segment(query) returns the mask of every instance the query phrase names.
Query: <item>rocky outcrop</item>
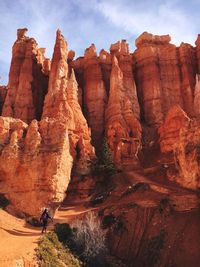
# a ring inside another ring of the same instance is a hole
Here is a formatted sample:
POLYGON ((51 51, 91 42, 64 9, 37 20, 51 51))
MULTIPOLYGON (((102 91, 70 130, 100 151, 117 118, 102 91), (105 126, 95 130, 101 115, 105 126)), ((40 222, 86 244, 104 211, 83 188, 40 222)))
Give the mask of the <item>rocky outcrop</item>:
POLYGON ((179 63, 176 46, 169 43, 171 39, 169 35, 159 36, 153 35, 145 32, 135 40, 137 48, 134 54, 136 77, 136 81, 140 103, 143 108, 143 115, 146 124, 154 126, 159 125, 163 122, 164 118, 168 111, 172 106, 177 104, 183 107, 183 101, 181 93, 181 85, 179 63))
POLYGON ((82 174, 86 174, 90 169, 90 164, 95 155, 94 149, 91 144, 90 131, 87 125, 87 123, 82 113, 81 108, 78 102, 78 96, 77 94, 78 88, 74 73, 74 71, 69 68, 67 61, 68 57, 67 44, 64 38, 59 30, 57 32, 56 40, 52 62, 50 75, 49 79, 49 83, 48 92, 45 98, 44 108, 42 118, 52 118, 56 119, 61 120, 67 125, 69 134, 70 146, 70 152, 73 157, 74 161, 74 170, 82 174))
POLYGON ((197 39, 195 43, 196 47, 196 53, 197 63, 198 69, 198 73, 200 73, 200 35, 199 33, 197 39))
POLYGON ((198 74, 196 74, 196 81, 194 93, 194 109, 195 115, 198 119, 200 116, 200 75, 198 74))
POLYGON ((26 37, 25 34, 28 29, 18 29, 17 34, 17 39, 13 46, 12 55, 12 59, 10 69, 8 87, 8 91, 3 108, 2 115, 6 117, 21 118, 25 123, 30 123, 34 119, 40 119, 41 117, 44 97, 47 91, 48 78, 47 74, 47 66, 45 65, 45 70, 43 73, 43 64, 45 60, 44 55, 44 50, 38 49, 36 41, 32 38, 26 37))
POLYGON ((119 64, 119 66, 123 74, 123 85, 126 96, 130 100, 134 114, 136 118, 140 119, 140 111, 137 94, 135 82, 133 75, 133 63, 132 56, 129 51, 129 46, 125 39, 116 43, 111 45, 110 50, 111 55, 115 55, 117 57, 119 64))
POLYGON ((39 215, 43 207, 49 206, 53 210, 60 205, 65 196, 65 192, 70 179, 72 164, 72 158, 69 152, 69 145, 67 125, 60 120, 46 118, 38 122, 34 119, 29 126, 19 119, 0 117, 0 140, 1 144, 0 167, 0 176, 1 192, 5 194, 10 201, 13 208, 27 215, 39 215))
POLYGON ((174 156, 176 169, 177 173, 169 173, 168 178, 173 181, 175 181, 182 186, 188 188, 196 190, 198 188, 200 188, 200 122, 196 120, 192 120, 190 123, 182 127, 179 134, 179 138, 174 145, 174 156))
POLYGON ((184 111, 191 117, 195 116, 194 97, 195 82, 196 70, 196 65, 195 48, 188 44, 182 43, 181 44, 179 48, 180 65, 181 73, 181 91, 183 102, 184 111))
POLYGON ((88 124, 91 129, 93 143, 97 148, 101 143, 103 138, 105 126, 104 122, 105 120, 105 106, 107 101, 107 97, 105 85, 103 79, 101 67, 99 60, 96 53, 96 48, 93 43, 90 47, 85 50, 84 58, 80 58, 73 62, 72 63, 72 67, 78 72, 79 82, 81 79, 80 86, 83 90, 82 95, 84 105, 83 109, 88 122, 88 124))
POLYGON ((109 99, 108 104, 106 110, 106 134, 109 146, 112 152, 113 158, 118 167, 121 165, 134 165, 134 162, 137 162, 137 155, 140 149, 141 141, 141 128, 140 123, 134 113, 134 109, 133 104, 126 93, 126 89, 123 83, 123 74, 119 66, 117 58, 113 55, 112 72, 111 70, 110 86, 109 99))
POLYGON ((187 115, 181 108, 180 106, 175 106, 171 108, 166 116, 164 123, 160 127, 158 131, 160 135, 160 146, 161 152, 165 153, 167 152, 171 152, 174 150, 174 146, 175 146, 179 139, 180 130, 184 127, 190 124, 190 119, 187 115))
POLYGON ((2 114, 3 104, 4 104, 7 92, 7 87, 5 86, 0 86, 0 114, 2 114))
POLYGON ((160 140, 160 148, 163 153, 172 152, 174 165, 168 170, 167 175, 168 179, 177 183, 184 187, 189 188, 194 190, 200 187, 200 162, 199 164, 200 156, 200 124, 199 119, 190 119, 186 114, 179 106, 174 106, 176 107, 171 108, 166 117, 163 125, 159 128, 160 140))

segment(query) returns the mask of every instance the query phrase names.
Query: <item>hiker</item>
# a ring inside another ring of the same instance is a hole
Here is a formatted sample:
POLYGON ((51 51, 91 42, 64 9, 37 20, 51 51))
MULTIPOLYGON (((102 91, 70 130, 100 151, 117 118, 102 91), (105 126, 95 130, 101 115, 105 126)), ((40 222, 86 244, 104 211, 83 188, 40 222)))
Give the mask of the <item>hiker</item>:
POLYGON ((48 210, 46 207, 42 214, 40 218, 40 221, 42 224, 43 229, 42 227, 42 233, 46 232, 44 233, 46 233, 48 222, 48 221, 50 218, 53 223, 53 220, 50 215, 49 216, 48 210))

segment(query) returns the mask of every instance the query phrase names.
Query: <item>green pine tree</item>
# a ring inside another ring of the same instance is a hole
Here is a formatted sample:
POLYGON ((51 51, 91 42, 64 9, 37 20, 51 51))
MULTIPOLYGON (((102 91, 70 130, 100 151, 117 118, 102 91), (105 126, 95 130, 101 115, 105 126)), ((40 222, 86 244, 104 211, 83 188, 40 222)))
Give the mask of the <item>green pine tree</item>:
POLYGON ((97 158, 98 158, 94 168, 95 174, 100 175, 104 175, 108 176, 108 177, 113 175, 117 173, 116 168, 114 164, 112 159, 112 155, 106 138, 104 138, 103 143, 101 148, 97 153, 97 158))

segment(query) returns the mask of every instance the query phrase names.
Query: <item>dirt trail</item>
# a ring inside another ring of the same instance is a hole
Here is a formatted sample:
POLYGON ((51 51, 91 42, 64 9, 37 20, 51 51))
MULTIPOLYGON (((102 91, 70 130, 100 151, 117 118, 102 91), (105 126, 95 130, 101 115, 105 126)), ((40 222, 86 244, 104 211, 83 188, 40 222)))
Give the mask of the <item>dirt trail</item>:
MULTIPOLYGON (((0 209, 0 267, 36 267, 37 265, 34 259, 35 253, 35 249, 37 246, 39 238, 41 235, 41 229, 36 227, 31 226, 26 224, 24 220, 15 217, 0 209)), ((56 223, 60 223, 69 222, 84 213, 88 211, 83 205, 76 205, 77 206, 67 207, 63 207, 58 211, 56 213, 54 217, 54 224, 50 223, 48 229, 51 230, 56 223)))
POLYGON ((27 267, 38 266, 33 262, 34 254, 34 250, 37 246, 37 243, 40 236, 40 229, 29 226, 28 227, 24 221, 15 217, 0 209, 0 267, 27 267))

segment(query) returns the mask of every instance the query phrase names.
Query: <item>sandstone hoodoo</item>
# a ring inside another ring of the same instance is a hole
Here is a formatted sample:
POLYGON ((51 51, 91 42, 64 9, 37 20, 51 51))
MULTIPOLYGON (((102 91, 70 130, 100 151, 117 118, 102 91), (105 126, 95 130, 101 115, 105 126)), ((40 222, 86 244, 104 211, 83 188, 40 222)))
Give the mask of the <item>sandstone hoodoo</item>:
MULTIPOLYGON (((60 31, 58 29, 56 40, 49 78, 48 93, 46 94, 45 101, 37 102, 43 112, 41 121, 33 120, 35 117, 35 112, 31 113, 33 117, 27 117, 31 114, 26 112, 31 110, 29 104, 20 103, 24 111, 20 113, 13 113, 5 114, 9 110, 16 111, 16 96, 20 91, 19 87, 9 87, 11 82, 9 80, 8 91, 4 106, 3 116, 18 117, 22 120, 11 118, 1 117, 1 127, 2 131, 1 146, 1 159, 2 187, 2 191, 10 200, 14 209, 29 215, 38 215, 42 207, 49 206, 54 210, 63 201, 70 178, 73 165, 75 173, 86 174, 90 171, 91 162, 95 157, 94 149, 91 144, 90 130, 80 108, 77 95, 78 88, 73 69, 68 68, 67 59, 67 45, 60 31), (13 95, 13 108, 6 106, 13 95), (29 198, 32 200, 31 205, 25 205, 29 198), (29 126, 24 122, 30 122, 29 126), (6 160, 6 164, 2 163, 6 160), (12 164, 12 168, 8 167, 12 164)), ((31 86, 34 83, 32 75, 32 69, 26 67, 26 73, 18 74, 17 78, 23 77, 23 84, 29 87, 21 86, 20 88, 29 94, 29 100, 33 100, 31 86)), ((25 47, 30 38, 24 36, 24 30, 18 30, 18 42, 25 47)), ((28 67, 37 59, 32 54, 24 60, 30 59, 28 67)), ((40 62, 45 60, 41 54, 37 54, 40 56, 40 62)), ((10 79, 16 81, 16 77, 14 79, 10 74, 10 79)), ((27 96, 19 101, 27 100, 27 96)), ((43 84, 38 84, 40 89, 43 84)), ((15 75, 17 75, 17 71, 13 71, 15 75)), ((42 74, 42 65, 40 70, 42 74)))
POLYGON ((40 214, 42 207, 49 206, 53 210, 59 206, 65 196, 65 192, 70 179, 72 164, 73 160, 69 152, 68 130, 66 124, 58 120, 47 118, 40 121, 33 120, 29 126, 19 119, 0 117, 0 138, 1 142, 0 171, 1 175, 0 179, 1 187, 1 191, 10 201, 12 205, 12 211, 19 215, 23 214, 35 216, 40 214))
POLYGON ((110 86, 109 99, 106 111, 106 134, 110 148, 112 152, 114 161, 118 166, 123 165, 134 165, 134 163, 138 161, 137 155, 141 146, 141 126, 134 113, 133 108, 133 104, 126 94, 126 90, 123 84, 123 74, 119 66, 117 58, 113 56, 112 68, 110 80, 110 86))
POLYGON ((25 36, 27 29, 18 29, 17 34, 17 39, 13 46, 12 55, 12 59, 11 63, 9 76, 8 89, 5 101, 3 107, 2 115, 6 117, 8 116, 21 119, 27 123, 29 123, 34 119, 41 119, 44 97, 47 91, 48 83, 48 76, 43 69, 43 64, 45 60, 44 55, 41 56, 42 50, 38 48, 36 41, 32 38, 25 36))
POLYGON ((92 176, 91 167, 96 158, 94 146, 99 151, 105 137, 111 151, 113 160, 118 169, 122 171, 129 170, 138 170, 143 171, 144 166, 158 167, 169 160, 172 167, 166 175, 166 180, 173 180, 185 187, 197 189, 198 185, 199 166, 198 155, 199 108, 200 104, 199 95, 200 86, 199 77, 199 35, 196 42, 196 47, 183 43, 178 47, 170 43, 171 39, 169 35, 158 36, 145 32, 136 39, 136 49, 132 54, 125 39, 111 45, 109 53, 102 48, 98 56, 94 43, 85 50, 84 56, 76 59, 74 50, 68 51, 68 44, 58 29, 52 60, 45 58, 45 48, 39 48, 35 40, 26 36, 27 28, 17 30, 17 39, 13 46, 8 85, 0 88, 1 130, 1 157, 7 160, 6 165, 0 164, 2 190, 11 201, 13 205, 17 210, 33 215, 39 211, 33 206, 29 208, 24 206, 23 199, 32 198, 39 208, 46 205, 58 206, 64 197, 69 181, 75 177, 88 175, 92 176), (190 158, 183 148, 187 149, 190 143, 188 135, 191 139, 194 147, 194 152, 190 158), (195 164, 192 175, 187 182, 188 169, 195 164), (25 181, 26 188, 21 185, 21 180, 25 181), (194 162, 186 166, 186 160, 194 162), (147 153, 152 153, 150 159, 147 153), (5 167, 12 165, 10 169, 5 167))

